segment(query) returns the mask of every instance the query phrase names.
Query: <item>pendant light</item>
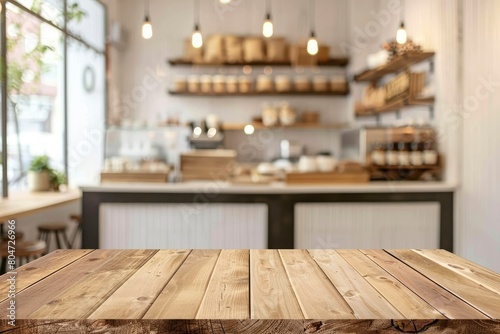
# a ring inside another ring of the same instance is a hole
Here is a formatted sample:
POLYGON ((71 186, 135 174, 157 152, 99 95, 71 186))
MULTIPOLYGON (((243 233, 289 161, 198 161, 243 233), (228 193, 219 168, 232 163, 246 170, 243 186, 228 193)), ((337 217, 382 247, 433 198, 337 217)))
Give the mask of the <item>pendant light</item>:
POLYGON ((273 34, 273 24, 271 18, 271 7, 270 0, 266 0, 266 18, 263 24, 263 36, 267 38, 270 38, 273 34))
POLYGON ((401 20, 400 27, 397 32, 396 39, 397 43, 401 44, 405 44, 407 41, 407 33, 405 28, 404 17, 404 4, 403 0, 401 2, 401 20))
POLYGON ((149 0, 145 0, 145 18, 144 23, 142 27, 142 36, 144 39, 148 39, 152 38, 153 34, 153 31, 149 16, 149 0))
POLYGON ((311 31, 309 39, 307 43, 307 52, 311 55, 313 56, 317 54, 319 50, 319 47, 315 32, 315 0, 310 0, 310 25, 311 31))
POLYGON ((201 48, 203 44, 203 39, 200 28, 199 24, 199 20, 200 8, 199 0, 194 0, 194 11, 195 21, 194 30, 192 36, 192 46, 195 48, 201 48))

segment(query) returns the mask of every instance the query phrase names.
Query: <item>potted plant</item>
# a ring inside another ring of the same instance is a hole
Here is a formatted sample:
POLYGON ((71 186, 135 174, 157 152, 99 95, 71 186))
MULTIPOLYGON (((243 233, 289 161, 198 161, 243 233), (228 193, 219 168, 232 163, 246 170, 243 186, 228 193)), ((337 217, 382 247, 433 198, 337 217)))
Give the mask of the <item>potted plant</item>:
POLYGON ((50 177, 50 183, 51 189, 55 191, 59 191, 61 185, 67 185, 67 179, 66 175, 62 172, 53 170, 51 170, 50 177))
POLYGON ((44 155, 33 158, 31 162, 30 167, 28 173, 28 187, 30 191, 48 191, 51 186, 51 175, 52 171, 49 165, 49 160, 48 156, 44 155))

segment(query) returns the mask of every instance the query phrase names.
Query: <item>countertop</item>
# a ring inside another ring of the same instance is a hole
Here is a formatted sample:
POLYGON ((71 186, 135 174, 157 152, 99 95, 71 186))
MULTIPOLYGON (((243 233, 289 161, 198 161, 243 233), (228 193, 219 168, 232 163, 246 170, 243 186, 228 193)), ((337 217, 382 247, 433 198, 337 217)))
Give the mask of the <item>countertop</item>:
MULTIPOLYGON (((485 328, 498 330, 500 313, 499 274, 443 250, 300 250, 186 250, 107 250, 59 250, 17 269, 16 288, 16 310, 18 319, 31 319, 30 328, 37 327, 40 332, 68 332, 76 325, 79 331, 86 331, 83 323, 72 322, 66 319, 94 319, 94 326, 99 324, 95 319, 170 319, 217 320, 217 326, 223 326, 228 333, 243 333, 230 328, 239 322, 253 332, 269 332, 278 333, 303 332, 304 327, 323 327, 321 333, 336 332, 328 324, 341 326, 341 332, 372 332, 380 332, 361 323, 360 319, 377 319, 382 321, 370 323, 383 332, 394 326, 400 332, 419 332, 430 327, 430 332, 440 332, 453 325, 464 325, 468 323, 455 323, 450 319, 475 319, 476 329, 481 321, 492 321, 484 324, 485 328), (279 330, 255 330, 263 319, 285 321, 286 327, 279 330), (401 319, 391 325, 390 319, 401 319), (408 319, 429 319, 412 321, 408 319)), ((5 319, 9 311, 8 283, 0 288, 0 318, 5 319)), ((209 326, 202 330, 191 331, 198 333, 220 333, 209 326)), ((120 323, 113 320, 105 330, 111 332, 120 323)), ((181 330, 173 332, 192 333, 177 324, 181 330)), ((145 332, 141 330, 123 330, 119 332, 145 332)), ((164 329, 157 332, 171 332, 164 329)))
POLYGON ((235 184, 226 182, 208 181, 200 181, 196 182, 168 183, 113 183, 90 186, 81 186, 82 192, 109 192, 126 193, 130 192, 139 193, 188 193, 199 192, 222 193, 245 194, 287 194, 328 193, 398 193, 453 192, 458 187, 454 184, 439 182, 388 182, 384 181, 361 184, 316 185, 290 185, 280 182, 264 185, 242 184, 235 184))
POLYGON ((4 221, 10 219, 14 219, 23 216, 35 213, 39 211, 81 199, 81 192, 76 189, 72 189, 62 192, 12 192, 7 199, 0 199, 0 221, 4 221))

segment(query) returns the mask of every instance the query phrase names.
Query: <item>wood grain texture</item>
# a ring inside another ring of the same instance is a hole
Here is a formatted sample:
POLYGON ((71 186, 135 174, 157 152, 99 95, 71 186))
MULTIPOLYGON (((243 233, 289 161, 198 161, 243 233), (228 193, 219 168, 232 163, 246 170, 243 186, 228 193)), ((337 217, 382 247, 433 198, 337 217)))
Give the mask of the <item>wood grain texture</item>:
POLYGON ((92 319, 127 319, 142 318, 152 304, 190 253, 188 250, 160 250, 146 263, 140 268, 87 318, 92 319))
POLYGON ((410 267, 394 258, 389 254, 382 250, 362 250, 363 253, 407 287, 426 301, 446 317, 452 319, 485 319, 489 318, 462 300, 420 274, 410 267))
POLYGON ((173 277, 154 302, 145 315, 143 319, 195 319, 199 307, 202 301, 215 265, 219 256, 220 250, 193 250, 173 277))
POLYGON ((244 319, 249 318, 250 314, 249 309, 249 250, 222 250, 220 254, 212 275, 203 300, 196 316, 197 319, 244 319))
POLYGON ((413 251, 467 278, 499 294, 500 294, 500 284, 499 275, 492 271, 479 265, 451 253, 445 250, 420 250, 414 249, 413 251))
POLYGON ((139 268, 157 252, 153 250, 122 250, 116 255, 108 265, 102 266, 68 289, 55 296, 52 300, 33 313, 28 316, 28 318, 63 319, 83 319, 87 317, 111 295, 139 268))
POLYGON ((281 257, 289 279, 305 318, 308 319, 351 319, 355 318, 352 310, 336 289, 314 261, 306 250, 280 250, 279 252, 281 257))
POLYGON ((303 319, 304 317, 287 276, 279 254, 277 250, 250 250, 250 291, 251 319, 303 319))
MULTIPOLYGON (((109 263, 108 261, 119 253, 111 250, 96 250, 82 257, 63 268, 22 291, 16 295, 16 302, 18 306, 16 316, 21 319, 25 319, 30 314, 49 302, 62 291, 66 290, 80 281, 104 264, 109 263)), ((8 300, 0 303, 0 318, 5 318, 7 310, 8 300)))
POLYGON ((442 320, 432 321, 426 320, 406 321, 376 320, 328 320, 324 321, 318 320, 252 320, 246 319, 244 320, 60 320, 56 321, 26 320, 18 320, 16 328, 9 326, 5 320, 0 320, 0 331, 9 330, 8 334, 27 334, 60 333, 82 334, 93 333, 122 334, 152 333, 171 334, 237 334, 241 333, 264 334, 314 333, 321 334, 342 333, 385 334, 406 332, 413 333, 415 328, 419 331, 428 334, 452 333, 457 334, 495 334, 500 332, 500 320, 442 320))
POLYGON ((4 199, 0 199, 0 221, 5 221, 11 219, 18 219, 27 215, 31 215, 41 211, 61 205, 77 201, 81 198, 81 192, 76 189, 71 189, 65 192, 16 192, 12 194, 9 194, 9 198, 4 199))
POLYGON ((388 273, 358 250, 338 250, 339 254, 360 274, 402 314, 405 318, 414 319, 437 319, 444 318, 443 315, 436 310, 417 295, 402 284, 388 273))
POLYGON ((469 279, 437 263, 410 250, 389 250, 390 253, 433 281, 476 308, 485 314, 495 319, 500 319, 500 295, 469 279))
MULTIPOLYGON (((57 250, 28 264, 17 269, 16 289, 17 293, 34 284, 40 280, 46 277, 86 255, 92 252, 92 250, 57 250)), ((2 284, 0 287, 0 301, 5 301, 7 297, 7 292, 10 286, 2 284)), ((0 276, 0 281, 5 282, 9 274, 7 274, 0 276)))
POLYGON ((334 250, 310 250, 309 253, 333 284, 352 309, 356 318, 363 319, 388 319, 386 318, 399 319, 404 317, 397 310, 353 268, 334 250))

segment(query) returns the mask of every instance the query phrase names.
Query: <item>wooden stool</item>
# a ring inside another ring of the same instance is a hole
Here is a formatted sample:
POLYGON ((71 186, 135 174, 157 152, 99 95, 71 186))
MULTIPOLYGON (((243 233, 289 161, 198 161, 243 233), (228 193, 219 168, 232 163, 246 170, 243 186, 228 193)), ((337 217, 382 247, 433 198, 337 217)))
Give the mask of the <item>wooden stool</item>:
MULTIPOLYGON (((23 237, 24 237, 24 233, 16 230, 15 237, 16 242, 21 241, 22 241, 23 237)), ((3 242, 7 242, 9 239, 10 241, 8 233, 3 233, 1 236, 0 241, 3 242)))
POLYGON ((75 214, 70 216, 70 219, 76 223, 77 225, 77 226, 71 238, 71 243, 69 244, 69 248, 73 249, 74 248, 76 239, 78 234, 82 232, 82 226, 83 228, 82 222, 81 215, 77 215, 75 214))
POLYGON ((37 239, 45 241, 48 252, 50 247, 51 234, 54 234, 56 240, 57 248, 60 249, 64 248, 63 245, 63 239, 66 244, 66 248, 70 246, 70 244, 66 234, 67 225, 63 223, 55 223, 51 224, 43 224, 38 226, 39 235, 37 239))
MULTIPOLYGON (((41 240, 33 241, 22 241, 18 243, 16 239, 15 251, 14 255, 19 261, 18 266, 29 263, 29 262, 44 255, 47 247, 46 242, 41 240)), ((1 267, 0 270, 2 274, 6 272, 7 260, 9 255, 7 242, 2 242, 0 245, 0 256, 2 259, 1 267)))

